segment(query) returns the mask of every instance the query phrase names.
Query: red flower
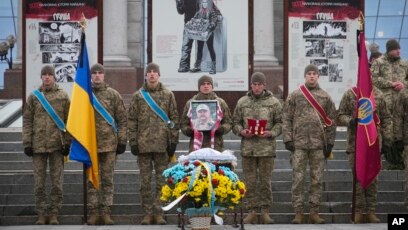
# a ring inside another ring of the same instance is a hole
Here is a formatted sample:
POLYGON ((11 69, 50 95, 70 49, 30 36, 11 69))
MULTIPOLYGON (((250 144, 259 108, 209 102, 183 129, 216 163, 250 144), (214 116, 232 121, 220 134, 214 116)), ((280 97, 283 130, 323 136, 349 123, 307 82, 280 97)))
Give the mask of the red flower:
POLYGON ((242 188, 239 190, 240 194, 245 194, 245 190, 242 188))
POLYGON ((185 161, 184 164, 184 166, 188 166, 189 162, 190 161, 185 161))
POLYGON ((217 186, 219 183, 220 182, 216 179, 212 179, 212 184, 213 186, 217 186))
POLYGON ((200 164, 200 162, 198 161, 194 161, 194 163, 192 163, 196 166, 199 166, 200 164))
POLYGON ((214 161, 214 162, 211 163, 216 166, 217 164, 218 163, 214 161))
POLYGON ((208 174, 206 169, 203 169, 202 172, 203 175, 207 175, 208 174))
POLYGON ((171 177, 169 178, 168 178, 167 182, 168 184, 172 184, 173 182, 173 178, 171 177))
POLYGON ((218 172, 220 175, 225 175, 224 171, 221 169, 219 169, 218 172))
POLYGON ((186 178, 185 176, 182 181, 185 182, 189 181, 188 180, 187 176, 186 178))

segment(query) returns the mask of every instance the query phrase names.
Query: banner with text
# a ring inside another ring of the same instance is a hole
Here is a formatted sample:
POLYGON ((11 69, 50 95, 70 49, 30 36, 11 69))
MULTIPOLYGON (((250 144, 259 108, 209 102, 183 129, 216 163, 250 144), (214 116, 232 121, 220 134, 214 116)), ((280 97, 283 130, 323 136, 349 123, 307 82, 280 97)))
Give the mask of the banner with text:
POLYGON ((99 7, 98 0, 71 1, 69 0, 49 0, 45 1, 31 0, 24 0, 25 29, 24 45, 25 51, 25 61, 26 97, 32 91, 41 85, 41 68, 45 65, 50 65, 54 66, 56 74, 56 82, 65 90, 70 94, 75 80, 75 76, 77 65, 77 61, 80 51, 81 30, 79 22, 84 14, 87 25, 85 32, 87 41, 90 64, 95 64, 98 60, 98 11, 99 7))
POLYGON ((304 68, 309 64, 314 64, 318 67, 320 76, 319 81, 320 87, 327 91, 338 106, 344 92, 356 84, 357 80, 358 61, 357 48, 357 35, 356 31, 360 28, 358 19, 361 6, 359 0, 294 0, 289 0, 287 5, 288 19, 288 48, 287 53, 288 61, 287 65, 288 71, 288 92, 290 93, 304 83, 304 68))

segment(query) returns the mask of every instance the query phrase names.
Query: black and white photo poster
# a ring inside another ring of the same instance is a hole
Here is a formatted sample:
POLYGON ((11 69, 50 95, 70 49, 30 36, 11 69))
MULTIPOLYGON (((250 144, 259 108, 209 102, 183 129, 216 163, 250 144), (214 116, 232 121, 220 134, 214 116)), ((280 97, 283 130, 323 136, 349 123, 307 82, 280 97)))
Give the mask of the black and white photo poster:
POLYGON ((291 92, 304 83, 304 68, 309 64, 314 64, 318 67, 320 76, 319 81, 319 85, 330 94, 337 107, 339 104, 343 93, 357 83, 358 58, 357 49, 357 31, 360 25, 358 20, 361 8, 360 0, 338 0, 334 1, 324 0, 288 0, 287 7, 288 20, 287 27, 288 46, 287 55, 287 66, 288 80, 287 91, 291 92))
POLYGON ((98 0, 71 1, 67 0, 49 0, 45 1, 31 0, 24 0, 25 18, 25 36, 24 40, 25 48, 25 57, 26 95, 41 85, 40 70, 45 65, 50 65, 54 66, 56 74, 56 82, 70 94, 75 78, 78 56, 81 48, 80 46, 81 30, 79 22, 84 15, 88 24, 85 31, 90 64, 98 62, 98 0))

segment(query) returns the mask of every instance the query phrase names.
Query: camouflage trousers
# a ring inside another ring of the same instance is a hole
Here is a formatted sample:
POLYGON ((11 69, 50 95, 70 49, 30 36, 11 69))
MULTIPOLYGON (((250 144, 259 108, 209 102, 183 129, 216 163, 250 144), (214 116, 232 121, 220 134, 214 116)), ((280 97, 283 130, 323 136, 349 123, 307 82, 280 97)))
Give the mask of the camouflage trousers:
POLYGON ((247 190, 245 200, 247 210, 262 209, 269 209, 272 204, 273 198, 271 185, 272 173, 274 166, 274 157, 242 157, 242 162, 243 174, 245 179, 245 183, 247 190))
POLYGON ((161 203, 160 199, 161 193, 161 189, 164 184, 164 179, 162 175, 163 171, 168 168, 168 157, 166 153, 146 153, 140 154, 137 157, 138 166, 140 171, 140 192, 142 200, 142 205, 144 214, 152 215, 154 210, 156 213, 161 215, 163 212, 161 208, 161 203), (155 172, 155 188, 152 192, 152 184, 153 168, 155 172))
POLYGON ((93 214, 100 214, 102 215, 107 214, 111 214, 111 208, 113 204, 114 185, 113 182, 114 168, 116 161, 116 152, 105 152, 101 153, 98 153, 98 165, 99 169, 100 187, 97 191, 92 184, 93 183, 88 182, 88 213, 93 214))
POLYGON ((64 157, 60 152, 56 151, 51 153, 35 153, 32 158, 35 184, 34 189, 36 209, 38 215, 58 215, 60 211, 62 205, 63 197, 63 184, 64 162, 64 157), (45 183, 46 183, 47 165, 49 163, 49 173, 51 181, 51 188, 49 196, 47 195, 45 183), (49 198, 49 206, 47 201, 49 198))
MULTIPOLYGON (((356 182, 356 195, 355 202, 356 212, 375 212, 377 204, 378 179, 376 178, 368 187, 368 188, 364 190, 361 186, 359 182, 356 182)), ((354 170, 355 154, 354 152, 352 153, 348 153, 348 158, 349 164, 353 172, 354 170)))
POLYGON ((323 151, 319 149, 317 150, 312 150, 296 149, 293 154, 292 159, 293 174, 292 175, 292 204, 294 208, 295 212, 304 212, 304 200, 305 198, 304 193, 305 183, 304 185, 307 164, 309 163, 310 173, 310 192, 309 196, 310 212, 319 212, 320 201, 321 197, 322 189, 322 181, 324 170, 324 158, 323 151))

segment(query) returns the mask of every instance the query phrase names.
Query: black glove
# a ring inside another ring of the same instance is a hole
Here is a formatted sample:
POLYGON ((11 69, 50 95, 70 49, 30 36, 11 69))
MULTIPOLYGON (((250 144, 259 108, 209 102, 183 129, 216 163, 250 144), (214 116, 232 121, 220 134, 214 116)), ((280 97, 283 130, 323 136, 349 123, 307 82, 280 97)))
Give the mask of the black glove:
POLYGON ((209 25, 207 29, 207 31, 211 32, 215 30, 216 26, 216 25, 212 23, 210 24, 209 25))
POLYGON ((193 130, 189 127, 185 130, 185 135, 189 137, 193 137, 194 135, 194 134, 193 130))
POLYGON ((392 147, 387 145, 383 145, 381 149, 381 154, 383 154, 387 156, 389 156, 392 152, 392 147))
POLYGON ((349 123, 349 127, 356 127, 357 124, 357 120, 354 118, 352 118, 349 123))
POLYGON ((124 144, 118 143, 116 151, 117 156, 118 155, 124 153, 126 150, 126 144, 124 144))
POLYGON ((63 147, 61 152, 63 156, 68 156, 70 151, 70 145, 66 144, 63 146, 63 147))
POLYGON ((32 147, 26 147, 25 149, 24 147, 24 152, 28 157, 32 157, 33 155, 33 151, 32 147))
POLYGON ((166 150, 169 157, 171 157, 175 154, 176 148, 177 145, 174 143, 170 143, 172 144, 168 145, 166 150))
POLYGON ((326 159, 329 157, 332 151, 333 146, 332 144, 328 144, 326 145, 325 145, 323 149, 323 153, 326 159))
POLYGON ((132 147, 131 145, 131 153, 135 156, 137 156, 139 154, 139 150, 137 145, 133 145, 132 147))
POLYGON ((394 144, 396 150, 400 152, 404 150, 404 144, 402 140, 398 140, 400 141, 395 141, 394 144))
POLYGON ((287 141, 289 142, 285 142, 285 147, 287 150, 292 152, 295 151, 295 147, 293 141, 287 141))
POLYGON ((221 136, 224 135, 225 131, 223 127, 221 126, 215 131, 215 135, 217 136, 221 136))

